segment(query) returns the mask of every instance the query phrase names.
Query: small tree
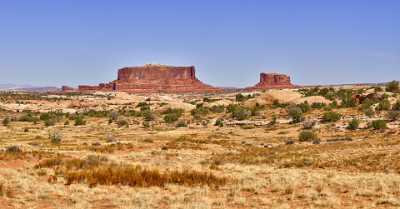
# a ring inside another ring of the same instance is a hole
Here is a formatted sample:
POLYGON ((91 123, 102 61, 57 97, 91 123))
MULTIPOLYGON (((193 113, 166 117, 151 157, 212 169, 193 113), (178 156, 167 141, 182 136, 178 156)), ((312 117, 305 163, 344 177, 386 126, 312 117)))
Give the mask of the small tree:
POLYGON ((347 129, 352 130, 357 130, 359 127, 360 122, 359 120, 354 118, 355 119, 352 119, 349 123, 347 127, 347 129))
POLYGON ((377 106, 377 110, 381 111, 385 111, 390 110, 391 106, 390 101, 387 99, 385 99, 380 102, 379 103, 378 108, 377 106))
POLYGON ((77 126, 81 126, 86 124, 86 121, 85 121, 83 116, 79 115, 77 115, 74 120, 74 125, 77 126))

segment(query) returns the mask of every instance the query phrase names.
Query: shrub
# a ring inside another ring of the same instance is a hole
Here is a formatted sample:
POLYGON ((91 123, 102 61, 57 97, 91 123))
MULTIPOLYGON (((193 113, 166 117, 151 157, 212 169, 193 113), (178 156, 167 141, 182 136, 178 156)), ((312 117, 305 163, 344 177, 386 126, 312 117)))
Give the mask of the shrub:
POLYGON ((392 81, 386 84, 386 91, 395 93, 398 92, 399 92, 399 82, 397 81, 392 81))
POLYGON ((325 112, 323 115, 323 122, 336 122, 340 120, 341 118, 341 114, 336 112, 330 111, 329 112, 325 112))
POLYGON ((388 119, 391 121, 395 121, 399 119, 400 117, 400 111, 389 111, 387 114, 388 119))
POLYGON ((244 96, 246 95, 241 94, 237 94, 235 97, 236 101, 238 102, 242 102, 255 97, 253 96, 255 95, 249 95, 251 94, 244 96))
POLYGON ((373 117, 375 115, 375 111, 371 108, 368 108, 363 110, 364 114, 368 117, 373 117))
POLYGON ((378 130, 386 129, 387 128, 387 124, 386 121, 382 120, 375 120, 374 122, 373 120, 371 125, 373 129, 378 130))
POLYGON ((128 127, 129 126, 129 122, 125 119, 119 119, 117 122, 118 127, 128 127))
POLYGON ((311 107, 314 109, 321 109, 327 106, 323 103, 312 103, 311 107))
POLYGON ((217 119, 214 125, 216 126, 223 127, 224 125, 224 120, 220 118, 218 119, 217 119))
POLYGON ((301 108, 294 106, 290 106, 292 107, 288 107, 288 114, 290 118, 291 118, 293 123, 298 123, 304 120, 303 112, 302 112, 301 108))
POLYGON ((150 110, 145 110, 147 111, 143 111, 142 113, 144 120, 144 121, 148 122, 150 121, 154 121, 155 119, 155 117, 152 111, 150 110))
POLYGON ((53 126, 56 124, 56 120, 53 118, 48 118, 50 119, 45 119, 44 122, 44 124, 46 127, 53 126))
POLYGON ((306 102, 296 105, 303 111, 301 112, 305 113, 311 110, 311 107, 307 101, 304 101, 306 102))
POLYGON ((341 102, 342 100, 341 106, 347 108, 351 107, 355 107, 357 104, 357 102, 353 96, 353 94, 351 90, 341 90, 341 91, 340 95, 341 94, 340 98, 341 96, 341 102))
POLYGON ((251 110, 246 109, 248 108, 242 107, 238 106, 240 107, 235 108, 232 113, 232 117, 237 120, 245 120, 249 118, 252 114, 251 110))
POLYGON ((51 131, 53 132, 49 132, 49 138, 52 144, 60 144, 62 139, 62 136, 60 132, 56 131, 51 131))
POLYGON ((21 153, 22 151, 20 147, 15 145, 11 146, 10 146, 6 148, 6 152, 9 153, 15 154, 17 153, 21 153))
POLYGON ((196 119, 200 119, 205 116, 209 113, 209 108, 203 106, 203 104, 197 104, 195 110, 194 108, 191 112, 191 115, 196 119))
POLYGON ((225 106, 223 105, 213 105, 210 109, 211 112, 216 113, 223 113, 225 110, 225 106))
POLYGON ((400 100, 398 101, 392 106, 392 110, 396 111, 400 111, 400 100))
POLYGON ((9 125, 11 120, 9 119, 11 118, 7 117, 5 118, 4 118, 2 122, 3 126, 8 126, 9 125))
POLYGON ((359 120, 354 118, 355 119, 352 119, 349 123, 347 127, 347 129, 351 130, 355 130, 359 128, 360 121, 359 120))
POLYGON ((377 106, 377 110, 381 111, 385 111, 390 110, 391 106, 390 101, 387 99, 385 99, 380 102, 379 103, 378 108, 377 106))
POLYGON ((74 120, 74 124, 75 126, 79 126, 86 125, 86 121, 85 121, 83 116, 81 115, 77 115, 74 120))
POLYGON ((299 135, 299 141, 302 142, 308 142, 318 140, 318 137, 316 133, 312 131, 304 130, 306 131, 301 131, 299 135))
POLYGON ((31 122, 35 123, 39 121, 39 118, 36 117, 31 114, 33 113, 28 113, 24 115, 19 118, 18 120, 22 122, 31 122))
POLYGON ((178 122, 176 126, 178 128, 183 127, 187 127, 187 126, 186 122, 181 120, 181 121, 178 122))
POLYGON ((179 119, 182 115, 184 111, 183 109, 174 109, 170 108, 166 110, 163 114, 165 114, 164 117, 164 121, 167 123, 173 123, 179 120, 179 119))
POLYGON ((316 124, 316 122, 311 120, 307 121, 306 120, 303 124, 303 129, 312 129, 316 124))

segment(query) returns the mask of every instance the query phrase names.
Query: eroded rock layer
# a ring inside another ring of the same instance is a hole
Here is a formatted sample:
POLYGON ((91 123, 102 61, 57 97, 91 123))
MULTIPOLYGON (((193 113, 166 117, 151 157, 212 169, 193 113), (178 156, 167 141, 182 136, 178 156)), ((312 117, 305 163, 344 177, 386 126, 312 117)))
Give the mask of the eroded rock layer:
POLYGON ((260 76, 260 82, 255 85, 255 86, 248 88, 249 90, 266 89, 279 89, 294 88, 295 86, 291 83, 291 79, 290 76, 284 74, 272 73, 261 73, 260 76))
POLYGON ((78 89, 82 92, 105 91, 119 91, 131 93, 214 93, 221 92, 222 90, 203 83, 196 78, 194 66, 180 67, 160 65, 146 65, 142 67, 131 67, 123 68, 118 71, 118 79, 109 83, 101 84, 97 86, 81 85, 78 89))

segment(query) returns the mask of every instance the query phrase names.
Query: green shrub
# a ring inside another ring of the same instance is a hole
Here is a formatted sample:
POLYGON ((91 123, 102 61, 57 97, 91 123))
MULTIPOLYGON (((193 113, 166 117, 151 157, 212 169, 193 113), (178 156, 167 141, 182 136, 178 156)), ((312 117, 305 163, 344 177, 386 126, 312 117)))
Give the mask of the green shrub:
POLYGON ((352 119, 349 123, 347 127, 347 129, 352 130, 357 130, 359 127, 360 122, 359 120, 354 118, 355 119, 352 119))
POLYGON ((50 119, 45 119, 44 122, 44 124, 46 127, 53 126, 56 124, 56 119, 54 118, 48 118, 50 119))
POLYGON ((288 108, 288 114, 291 119, 293 123, 298 123, 304 120, 303 111, 302 112, 301 108, 295 106, 291 106, 289 107, 288 108))
POLYGON ((340 120, 341 118, 341 114, 336 112, 330 111, 329 112, 325 112, 323 115, 323 122, 336 122, 340 120))
POLYGON ((187 127, 187 125, 185 121, 182 120, 178 122, 176 126, 178 128, 183 127, 187 127))
POLYGON ((375 115, 375 111, 371 108, 368 108, 363 110, 364 114, 368 117, 373 117, 375 115))
POLYGON ((390 101, 387 99, 385 99, 380 102, 379 103, 378 108, 377 106, 377 110, 381 111, 385 111, 390 110, 391 106, 390 101))
POLYGON ((316 133, 312 131, 304 130, 305 131, 301 131, 299 135, 299 140, 300 142, 304 142, 308 141, 307 142, 311 141, 318 140, 318 137, 316 133))
POLYGON ((400 111, 400 100, 398 101, 392 106, 392 110, 396 111, 400 111))
POLYGON ((301 112, 305 113, 311 110, 311 107, 307 101, 304 101, 306 102, 296 105, 303 111, 301 112))
POLYGON ((374 122, 373 120, 371 125, 373 129, 378 130, 386 129, 387 128, 387 124, 386 121, 382 120, 375 120, 374 122))
POLYGON ((174 109, 171 108, 167 109, 167 110, 163 112, 164 116, 164 121, 167 123, 173 123, 179 120, 179 119, 182 115, 184 111, 183 109, 174 109))
POLYGON ((9 126, 10 122, 11 121, 9 117, 5 117, 7 118, 4 118, 2 122, 3 126, 9 126))
POLYGON ((400 117, 400 111, 389 111, 387 114, 388 119, 391 121, 395 121, 399 119, 400 117))
POLYGON ((236 101, 238 102, 242 102, 255 97, 254 95, 250 95, 249 93, 249 95, 237 94, 235 97, 236 101))
POLYGON ((200 119, 205 116, 209 113, 209 108, 203 106, 203 104, 197 104, 195 110, 194 108, 191 112, 191 115, 196 119, 200 119))
POLYGON ((223 105, 213 105, 210 109, 211 112, 216 113, 223 113, 225 110, 225 106, 223 105))
POLYGON ((62 140, 62 136, 60 132, 56 131, 51 131, 53 132, 49 132, 49 138, 52 144, 60 144, 62 140))
POLYGON ((39 121, 39 118, 32 115, 32 113, 28 113, 24 115, 19 118, 18 120, 22 122, 31 122, 35 123, 39 121))
POLYGON ((150 121, 154 121, 155 119, 155 117, 152 111, 150 110, 145 110, 147 111, 143 111, 142 113, 144 120, 144 121, 148 122, 150 121))
POLYGON ((386 91, 396 93, 397 91, 398 93, 400 89, 399 86, 399 82, 397 81, 392 81, 386 84, 386 91))
POLYGON ((240 108, 236 108, 232 113, 232 118, 236 119, 237 120, 245 120, 249 118, 252 114, 252 111, 248 109, 243 107, 238 107, 240 108))
POLYGON ((223 127, 224 125, 224 120, 220 118, 218 119, 217 119, 214 125, 216 126, 223 127))
POLYGON ((129 122, 125 119, 119 119, 117 122, 118 127, 128 127, 129 126, 129 122))
POLYGON ((323 103, 312 103, 311 107, 314 109, 321 109, 327 106, 323 103))
POLYGON ((75 126, 79 126, 86 125, 86 121, 85 121, 83 116, 81 115, 77 115, 74 120, 74 124, 75 126))

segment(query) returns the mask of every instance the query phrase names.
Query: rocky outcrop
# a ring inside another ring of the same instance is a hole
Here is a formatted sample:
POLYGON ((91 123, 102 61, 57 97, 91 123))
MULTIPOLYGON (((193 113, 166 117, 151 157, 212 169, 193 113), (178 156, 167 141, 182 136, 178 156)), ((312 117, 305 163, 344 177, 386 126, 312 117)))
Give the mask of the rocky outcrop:
POLYGON ((96 86, 82 85, 77 89, 81 92, 106 91, 118 91, 132 93, 214 93, 221 92, 222 90, 203 83, 196 78, 194 66, 180 67, 161 65, 146 65, 141 67, 131 67, 123 68, 118 71, 118 79, 109 83, 104 83, 96 86))
POLYGON ((290 76, 284 74, 272 73, 261 73, 260 76, 260 82, 254 86, 246 89, 248 90, 252 90, 269 89, 285 89, 292 88, 296 87, 291 83, 291 79, 290 76))

